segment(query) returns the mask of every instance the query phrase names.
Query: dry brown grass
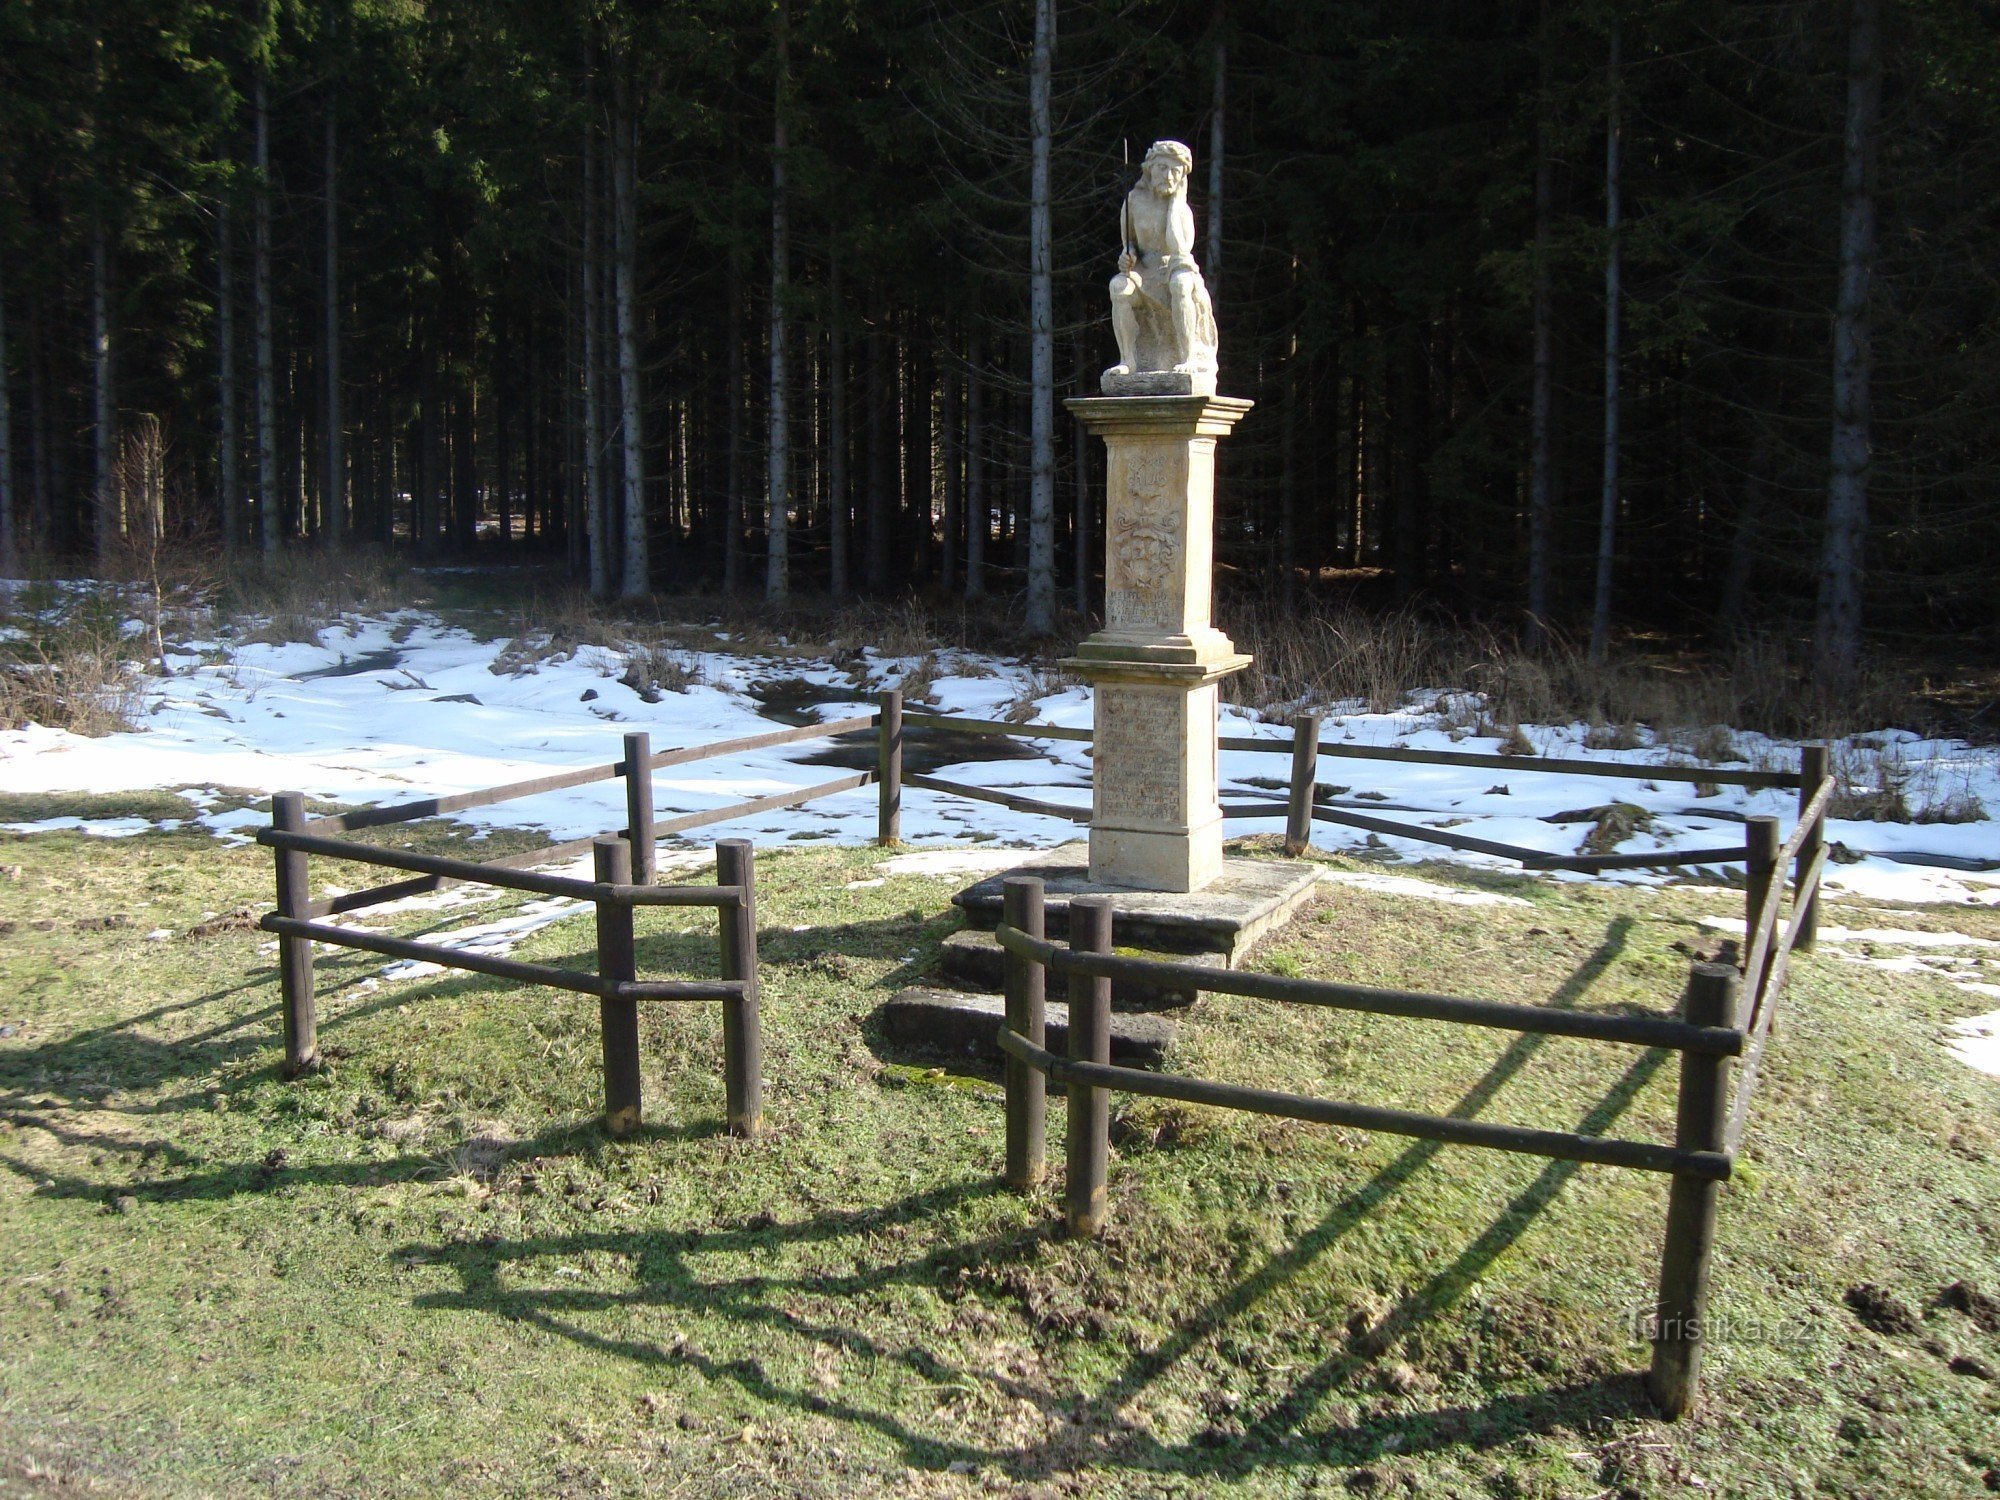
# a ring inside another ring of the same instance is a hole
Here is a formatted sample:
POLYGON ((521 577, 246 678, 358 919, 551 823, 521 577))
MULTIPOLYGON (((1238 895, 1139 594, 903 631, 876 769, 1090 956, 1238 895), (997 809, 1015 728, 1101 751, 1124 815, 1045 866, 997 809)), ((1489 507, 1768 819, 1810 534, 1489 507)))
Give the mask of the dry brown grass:
POLYGON ((13 730, 32 723, 94 738, 131 728, 139 692, 128 645, 112 627, 75 625, 0 647, 0 725, 13 730))
MULTIPOLYGON (((1469 690, 1481 694, 1481 716, 1491 724, 1584 722, 1606 746, 1637 747, 1648 733, 1710 761, 1740 758, 1731 729, 1792 737, 1830 738, 1920 719, 1923 707, 1894 675, 1877 668, 1850 692, 1830 696, 1811 685, 1800 649, 1774 635, 1747 636, 1705 655, 1629 647, 1595 663, 1581 646, 1559 637, 1535 652, 1488 628, 1455 624, 1409 609, 1377 613, 1349 607, 1312 613, 1242 600, 1228 610, 1224 625, 1254 660, 1251 669, 1225 682, 1228 699, 1278 721, 1304 709, 1346 704, 1378 713, 1410 708, 1414 699, 1469 690)), ((1440 707, 1448 728, 1464 717, 1447 702, 1440 707)))
POLYGON ((246 639, 276 644, 312 640, 345 612, 386 612, 411 604, 415 591, 409 564, 391 553, 376 549, 356 548, 332 554, 309 548, 294 548, 271 559, 240 559, 231 568, 217 604, 230 613, 258 617, 262 622, 246 639))

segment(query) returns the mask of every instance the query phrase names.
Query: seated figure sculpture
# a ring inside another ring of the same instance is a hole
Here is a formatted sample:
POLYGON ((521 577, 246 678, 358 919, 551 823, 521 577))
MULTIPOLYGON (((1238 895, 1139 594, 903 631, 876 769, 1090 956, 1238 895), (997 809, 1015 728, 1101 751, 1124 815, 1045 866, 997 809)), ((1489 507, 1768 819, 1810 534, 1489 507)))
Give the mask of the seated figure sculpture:
POLYGON ((1172 394, 1215 394, 1218 337, 1209 295, 1193 253, 1196 226, 1185 195, 1193 154, 1180 141, 1155 141, 1143 161, 1140 180, 1125 199, 1122 220, 1123 245, 1109 290, 1120 363, 1105 371, 1100 385, 1105 395, 1172 394))

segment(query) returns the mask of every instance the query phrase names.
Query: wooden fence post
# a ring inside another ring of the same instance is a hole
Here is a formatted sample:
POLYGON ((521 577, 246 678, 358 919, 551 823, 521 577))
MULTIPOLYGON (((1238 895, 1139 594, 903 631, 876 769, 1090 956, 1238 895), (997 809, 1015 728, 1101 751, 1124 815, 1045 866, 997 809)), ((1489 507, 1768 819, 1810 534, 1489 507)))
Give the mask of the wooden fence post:
MULTIPOLYGON (((282 1001, 284 1057, 281 1071, 283 1077, 294 1078, 320 1067, 320 1058, 317 1046, 312 940, 293 936, 278 937, 282 1001)), ((304 921, 310 896, 307 856, 302 852, 280 848, 275 851, 276 901, 279 915, 304 921)), ((279 831, 302 832, 306 823, 303 793, 285 790, 272 797, 272 827, 279 831)))
MULTIPOLYGON (((601 1038, 605 1089, 605 1129, 617 1138, 633 1134, 641 1125, 641 1092, 637 1005, 636 1001, 606 997, 600 999, 601 1038)), ((636 978, 632 906, 627 902, 600 897, 595 904, 599 975, 608 982, 626 982, 636 978)), ((593 841, 594 873, 598 883, 632 884, 632 856, 629 841, 619 838, 600 838, 593 841)))
POLYGON ((646 731, 624 734, 624 778, 627 806, 628 836, 632 852, 633 884, 653 885, 657 873, 650 737, 646 731))
MULTIPOLYGON (((1799 807, 1802 814, 1829 772, 1829 750, 1825 744, 1803 746, 1801 752, 1801 781, 1799 791, 1799 807)), ((1796 948, 1810 950, 1815 946, 1819 909, 1817 891, 1795 908, 1796 948)), ((1824 813, 1802 838, 1795 864, 1795 880, 1802 882, 1824 842, 1824 813)))
MULTIPOLYGON (((1666 1417, 1678 1417, 1693 1404, 1699 1377, 1720 1182, 1676 1173, 1671 1182, 1648 1390, 1666 1417)), ((1724 1151, 1729 1108, 1730 1059, 1722 1056, 1682 1052, 1675 1143, 1679 1151, 1724 1151)), ((1692 968, 1683 1003, 1683 1019, 1694 1025, 1732 1027, 1738 1024, 1739 980, 1733 966, 1698 962, 1692 968)))
MULTIPOLYGON (((1779 899, 1782 895, 1777 854, 1781 844, 1778 820, 1773 817, 1754 817, 1746 820, 1746 924, 1744 961, 1747 965, 1761 919, 1768 903, 1779 899)), ((1766 949, 1760 974, 1745 973, 1743 977, 1756 1006, 1763 990, 1763 978, 1775 956, 1778 938, 1774 927, 1773 940, 1766 949)))
MULTIPOLYGON (((1042 1072, 1009 1054, 1004 1061, 1006 1134, 1005 1181, 1010 1188, 1026 1189, 1041 1181, 1044 1171, 1046 1127, 1046 1079, 1042 1072)), ((1004 960, 1005 1026, 1037 1047, 1045 1047, 1045 966, 1008 951, 1004 960)), ((1044 888, 1041 878, 1008 875, 1003 882, 1003 922, 1037 940, 1044 936, 1044 888)))
POLYGON ((717 883, 742 889, 741 904, 720 909, 721 973, 725 980, 742 980, 747 986, 743 999, 723 1001, 724 1059, 727 1127, 731 1134, 754 1139, 761 1127, 761 1030, 754 862, 754 845, 746 839, 720 840, 716 847, 717 883))
POLYGON ((1299 856, 1309 848, 1312 838, 1312 824, 1321 720, 1318 715, 1300 714, 1292 719, 1293 737, 1292 764, 1284 851, 1289 856, 1299 856))
POLYGON ((903 752, 902 693, 892 688, 879 694, 878 780, 879 788, 878 845, 895 848, 900 842, 900 828, 903 752))
MULTIPOLYGON (((1094 1238, 1102 1229, 1107 1212, 1108 1090, 1072 1082, 1068 1087, 1066 1217, 1071 1234, 1094 1238)), ((1072 1061, 1109 1063, 1110 980, 1102 977, 1072 974, 1068 989, 1068 1052, 1072 1061)), ((1069 909, 1069 944, 1074 951, 1104 954, 1112 952, 1112 908, 1108 898, 1072 898, 1069 909)))

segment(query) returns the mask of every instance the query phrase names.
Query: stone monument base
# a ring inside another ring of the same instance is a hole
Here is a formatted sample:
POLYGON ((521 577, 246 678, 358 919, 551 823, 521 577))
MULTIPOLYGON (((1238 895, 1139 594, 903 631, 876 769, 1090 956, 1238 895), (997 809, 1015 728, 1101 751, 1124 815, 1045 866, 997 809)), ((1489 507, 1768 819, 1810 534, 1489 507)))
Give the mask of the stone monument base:
POLYGON ((1219 874, 1200 891, 1170 892, 1113 887, 1089 879, 1090 853, 1085 845, 1073 842, 968 887, 952 898, 972 927, 990 929, 1000 922, 1005 879, 1009 875, 1037 876, 1045 882, 1044 908, 1045 932, 1052 937, 1066 937, 1070 899, 1079 896, 1106 896, 1113 905, 1113 941, 1118 947, 1156 950, 1163 955, 1212 953, 1234 968, 1258 941, 1288 921, 1317 884, 1316 868, 1303 862, 1224 857, 1219 874))
POLYGON ((1100 378, 1100 393, 1107 397, 1153 396, 1214 396, 1217 391, 1217 377, 1214 371, 1199 373, 1168 371, 1136 371, 1122 375, 1107 373, 1100 378))

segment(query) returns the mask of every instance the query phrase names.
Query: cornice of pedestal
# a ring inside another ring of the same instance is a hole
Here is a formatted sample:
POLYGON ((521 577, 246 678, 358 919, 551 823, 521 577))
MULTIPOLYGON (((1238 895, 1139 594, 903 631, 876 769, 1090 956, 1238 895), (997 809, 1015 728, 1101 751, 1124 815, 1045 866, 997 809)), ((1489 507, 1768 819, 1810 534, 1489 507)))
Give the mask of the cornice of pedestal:
POLYGON ((1064 405, 1094 434, 1107 438, 1115 436, 1182 437, 1225 437, 1256 403, 1248 399, 1219 396, 1182 396, 1107 396, 1066 398, 1064 405))
POLYGON ((1237 652, 1227 637, 1218 631, 1207 631, 1199 638, 1183 635, 1141 638, 1120 633, 1100 632, 1078 644, 1076 656, 1062 660, 1061 666, 1091 681, 1155 683, 1196 687, 1246 669, 1253 657, 1237 652))

